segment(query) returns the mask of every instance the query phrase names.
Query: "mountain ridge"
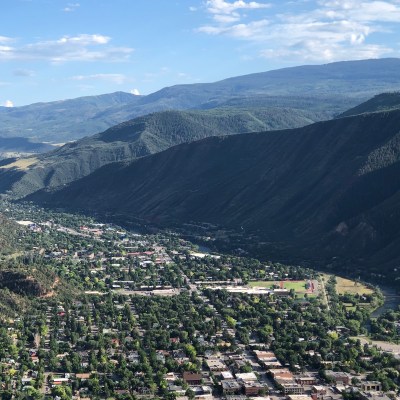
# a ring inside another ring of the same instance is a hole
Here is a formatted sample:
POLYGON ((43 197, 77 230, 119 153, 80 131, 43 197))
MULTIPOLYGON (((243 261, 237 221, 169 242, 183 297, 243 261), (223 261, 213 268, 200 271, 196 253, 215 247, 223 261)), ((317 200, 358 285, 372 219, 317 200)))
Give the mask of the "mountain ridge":
MULTIPOLYGON (((392 222, 391 215, 399 215, 398 198, 400 191, 400 148, 399 143, 400 109, 387 112, 372 113, 321 122, 291 130, 207 138, 196 142, 181 144, 154 155, 144 157, 128 164, 122 163, 108 165, 57 193, 38 193, 31 198, 51 206, 90 210, 122 216, 127 219, 133 217, 163 225, 187 223, 193 221, 204 222, 253 233, 272 243, 283 243, 285 251, 315 260, 320 256, 327 260, 338 257, 366 264, 373 274, 380 272, 375 263, 384 259, 385 248, 396 248, 396 243, 400 243, 400 229, 392 222), (371 154, 380 154, 381 162, 376 164, 371 154)), ((392 250, 392 257, 385 261, 384 268, 387 274, 400 259, 392 250)))
POLYGON ((171 86, 145 96, 135 96, 129 93, 119 92, 103 95, 79 98, 49 103, 37 103, 33 105, 13 108, 0 108, 0 137, 19 136, 33 138, 38 141, 49 141, 53 143, 67 142, 102 131, 114 125, 136 117, 159 111, 174 109, 199 109, 225 106, 244 107, 254 103, 254 97, 264 107, 277 106, 328 112, 332 117, 354 106, 376 94, 391 90, 400 90, 400 78, 398 72, 400 68, 400 59, 385 59, 350 61, 319 65, 293 67, 230 78, 212 83, 200 83, 171 86), (303 106, 304 96, 308 96, 307 104, 303 106))
POLYGON ((16 164, 11 159, 9 165, 2 165, 0 169, 0 192, 12 191, 15 196, 22 197, 34 191, 43 188, 53 188, 67 184, 92 172, 96 169, 111 162, 128 161, 164 150, 172 146, 214 135, 233 134, 241 134, 249 132, 303 126, 324 118, 327 114, 315 112, 306 112, 301 110, 276 108, 264 109, 250 108, 252 109, 217 109, 198 111, 166 111, 151 114, 125 122, 93 136, 84 138, 76 142, 67 144, 47 154, 40 155, 24 170, 12 168, 16 164))

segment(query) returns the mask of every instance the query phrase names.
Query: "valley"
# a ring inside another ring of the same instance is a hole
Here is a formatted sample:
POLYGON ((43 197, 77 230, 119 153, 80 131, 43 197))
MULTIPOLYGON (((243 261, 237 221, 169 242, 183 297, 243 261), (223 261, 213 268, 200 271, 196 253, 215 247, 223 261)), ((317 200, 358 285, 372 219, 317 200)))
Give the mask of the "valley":
MULTIPOLYGON (((90 397, 127 399, 136 398, 174 398, 184 395, 191 397, 223 398, 234 393, 263 396, 268 393, 276 400, 301 393, 306 394, 323 391, 339 399, 339 377, 364 391, 371 380, 378 381, 384 391, 395 389, 400 382, 384 373, 399 365, 400 357, 352 337, 366 332, 364 327, 372 310, 381 304, 383 296, 370 285, 368 289, 360 285, 357 293, 342 288, 356 284, 327 274, 323 286, 321 273, 311 269, 226 254, 201 253, 197 247, 170 230, 161 230, 153 234, 133 232, 83 215, 51 212, 28 203, 2 205, 2 212, 21 226, 25 238, 20 258, 28 269, 40 267, 51 283, 48 294, 37 295, 30 290, 25 292, 26 304, 24 314, 3 314, 1 333, 1 394, 4 399, 19 393, 52 398, 90 397), (346 343, 354 348, 351 353, 343 348, 346 343), (363 360, 374 358, 373 364, 363 360)), ((3 259, 1 265, 2 272, 11 259, 3 259)), ((8 294, 2 287, 1 296, 8 294)))
POLYGON ((147 95, 120 92, 18 107, 0 107, 0 282, 0 399, 15 400, 134 400, 139 399, 220 400, 395 400, 400 392, 400 310, 399 306, 400 182, 400 60, 387 58, 294 67, 236 77, 212 83, 169 86, 147 95))

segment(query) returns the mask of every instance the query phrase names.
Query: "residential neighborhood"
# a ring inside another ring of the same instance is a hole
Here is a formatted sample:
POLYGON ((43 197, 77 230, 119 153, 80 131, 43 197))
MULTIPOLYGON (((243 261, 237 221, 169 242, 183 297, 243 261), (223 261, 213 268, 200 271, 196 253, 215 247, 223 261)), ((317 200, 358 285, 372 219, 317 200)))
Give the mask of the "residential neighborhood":
POLYGON ((323 276, 314 270, 275 263, 265 263, 251 258, 208 253, 172 232, 150 234, 137 232, 77 215, 54 215, 27 204, 5 211, 23 227, 23 234, 30 247, 25 249, 24 262, 52 272, 55 278, 45 293, 34 299, 29 313, 4 317, 0 330, 0 365, 1 399, 66 399, 236 399, 305 400, 354 398, 377 400, 397 398, 400 357, 394 352, 386 352, 360 341, 370 310, 377 300, 376 293, 350 297, 337 294, 334 276, 323 276))

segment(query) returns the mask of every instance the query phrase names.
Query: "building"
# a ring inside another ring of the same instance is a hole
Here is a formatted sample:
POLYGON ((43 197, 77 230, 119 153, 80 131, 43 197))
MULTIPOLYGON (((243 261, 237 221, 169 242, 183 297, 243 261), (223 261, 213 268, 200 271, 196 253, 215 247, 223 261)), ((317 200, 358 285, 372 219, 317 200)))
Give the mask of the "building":
POLYGON ((186 371, 183 374, 183 380, 189 385, 194 385, 192 386, 199 385, 200 385, 202 380, 202 376, 203 375, 186 371))
POLYGON ((246 381, 257 381, 258 379, 254 372, 250 372, 248 373, 239 373, 235 374, 237 379, 239 380, 246 381))
POLYGON ((282 365, 278 360, 273 352, 269 351, 266 351, 254 350, 254 352, 256 356, 259 363, 267 369, 274 368, 278 368, 282 367, 282 365))
POLYGON ((295 379, 298 384, 303 385, 301 386, 307 385, 309 386, 314 385, 317 383, 316 378, 310 375, 302 375, 300 376, 296 376, 296 378, 295 379))
POLYGON ((227 371, 228 369, 228 368, 225 363, 218 359, 210 359, 206 360, 207 365, 211 372, 218 372, 227 371))
POLYGON ((222 371, 221 374, 221 378, 224 380, 229 380, 234 379, 234 377, 230 371, 222 371))
POLYGON ((225 380, 221 381, 221 384, 224 395, 231 395, 238 394, 241 392, 242 388, 241 384, 236 380, 225 380))
POLYGON ((260 392, 264 387, 260 382, 256 381, 243 381, 242 383, 244 390, 246 396, 258 395, 260 392))
POLYGON ((276 379, 275 382, 280 390, 286 395, 300 395, 304 394, 304 387, 295 382, 294 380, 276 379))
POLYGON ((380 382, 378 381, 366 381, 361 383, 361 389, 364 391, 380 391, 382 390, 382 386, 380 382))
POLYGON ((306 395, 289 395, 288 398, 288 400, 312 400, 310 396, 306 395))
POLYGON ((342 372, 338 372, 330 370, 326 370, 325 373, 326 377, 331 380, 336 384, 349 385, 351 380, 351 376, 349 374, 342 372))

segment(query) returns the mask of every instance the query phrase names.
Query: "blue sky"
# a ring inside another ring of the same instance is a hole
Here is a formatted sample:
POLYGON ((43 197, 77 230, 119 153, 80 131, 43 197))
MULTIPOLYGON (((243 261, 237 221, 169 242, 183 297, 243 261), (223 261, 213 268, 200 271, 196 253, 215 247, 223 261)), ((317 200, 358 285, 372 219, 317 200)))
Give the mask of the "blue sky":
POLYGON ((62 0, 4 0, 1 5, 0 46, 0 106, 18 106, 41 101, 49 101, 119 91, 148 94, 164 87, 176 84, 217 81, 228 77, 302 64, 319 64, 342 60, 390 57, 398 57, 400 53, 400 0, 370 1, 344 0, 251 1, 239 0, 77 0, 70 2, 62 0))

